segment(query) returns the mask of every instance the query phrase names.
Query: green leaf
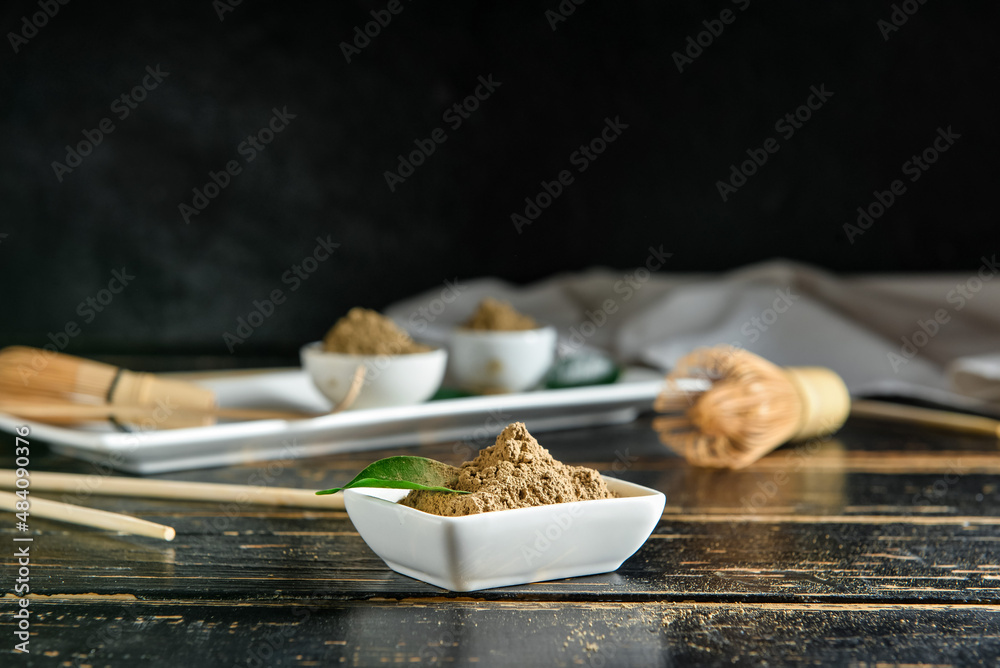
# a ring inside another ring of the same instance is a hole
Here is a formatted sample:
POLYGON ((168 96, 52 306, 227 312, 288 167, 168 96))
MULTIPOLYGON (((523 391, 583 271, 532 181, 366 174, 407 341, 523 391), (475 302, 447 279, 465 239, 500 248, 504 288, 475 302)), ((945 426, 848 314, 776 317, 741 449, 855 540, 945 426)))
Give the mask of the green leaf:
POLYGON ((545 381, 545 389, 557 389, 614 383, 618 380, 621 370, 610 357, 602 354, 593 353, 581 353, 564 358, 556 362, 550 370, 545 381))
POLYGON ((397 456, 379 460, 369 465, 344 487, 333 488, 316 492, 317 495, 332 494, 347 488, 368 487, 438 491, 464 494, 468 492, 452 489, 446 486, 456 478, 459 469, 444 463, 427 458, 412 456, 397 456))

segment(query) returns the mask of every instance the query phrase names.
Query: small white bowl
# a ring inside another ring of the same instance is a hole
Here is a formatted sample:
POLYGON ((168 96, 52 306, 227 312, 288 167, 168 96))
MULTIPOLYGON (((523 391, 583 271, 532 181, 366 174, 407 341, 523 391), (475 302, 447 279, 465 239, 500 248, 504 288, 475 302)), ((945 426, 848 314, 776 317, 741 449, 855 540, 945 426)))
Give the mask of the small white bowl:
POLYGON ((455 517, 432 515, 397 503, 409 490, 355 488, 343 491, 347 513, 365 542, 394 571, 451 591, 461 592, 603 573, 615 570, 642 546, 661 517, 666 497, 656 490, 602 476, 611 490, 620 494, 619 498, 573 502, 455 517))
POLYGON ((537 329, 514 331, 487 331, 458 328, 453 332, 450 343, 451 361, 450 372, 456 383, 463 389, 473 392, 519 392, 531 389, 540 383, 553 364, 557 339, 557 333, 554 327, 545 327, 537 329))
POLYGON ((300 354, 303 368, 308 372, 317 388, 336 405, 343 400, 350 386, 357 367, 361 364, 366 369, 364 383, 359 394, 349 408, 358 409, 398 406, 420 403, 432 397, 441 385, 447 363, 447 353, 443 348, 421 353, 393 355, 351 355, 323 351, 322 342, 313 342, 302 347, 300 354))

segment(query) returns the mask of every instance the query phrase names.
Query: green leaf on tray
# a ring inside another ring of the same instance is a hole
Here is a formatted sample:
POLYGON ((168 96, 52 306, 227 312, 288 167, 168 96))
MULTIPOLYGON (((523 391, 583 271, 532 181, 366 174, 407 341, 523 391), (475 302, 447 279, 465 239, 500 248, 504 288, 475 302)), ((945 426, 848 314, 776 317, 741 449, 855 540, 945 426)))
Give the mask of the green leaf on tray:
POLYGON ((445 486, 455 479, 458 472, 457 468, 435 460, 414 456, 396 456, 379 460, 369 465, 344 487, 333 488, 316 492, 317 495, 332 494, 347 488, 368 487, 438 491, 465 494, 470 492, 451 489, 445 486))
POLYGON ((593 353, 581 353, 564 358, 556 362, 550 370, 545 380, 545 389, 558 389, 615 383, 618 379, 622 371, 609 356, 593 353))

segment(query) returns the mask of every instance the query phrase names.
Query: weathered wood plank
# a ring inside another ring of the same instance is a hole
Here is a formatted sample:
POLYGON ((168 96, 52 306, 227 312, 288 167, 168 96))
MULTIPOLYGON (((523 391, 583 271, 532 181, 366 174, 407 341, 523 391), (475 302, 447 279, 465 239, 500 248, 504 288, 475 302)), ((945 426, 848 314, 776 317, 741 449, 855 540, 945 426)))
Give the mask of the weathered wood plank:
MULTIPOLYGON (((693 517, 674 515, 660 522, 647 544, 614 574, 490 590, 488 598, 562 598, 578 600, 885 600, 1000 601, 1000 569, 998 523, 950 517, 900 517, 890 521, 878 516, 831 517, 829 522, 793 515, 758 516, 752 521, 738 521, 724 514, 693 517)), ((180 532, 172 544, 64 527, 55 523, 32 544, 32 588, 38 593, 129 593, 144 598, 229 598, 240 600, 338 598, 382 596, 402 597, 440 593, 439 589, 392 572, 370 551, 345 517, 252 516, 235 517, 175 514, 171 517, 143 515, 173 524, 180 532)), ((3 560, 3 577, 11 577, 17 565, 7 556, 3 560)))
MULTIPOLYGON (((32 655, 17 658, 24 666, 167 666, 196 665, 233 666, 366 666, 386 664, 563 666, 776 665, 882 665, 961 666, 1000 654, 1000 605, 764 604, 505 602, 470 600, 409 599, 398 601, 231 604, 223 602, 134 602, 94 599, 33 600, 32 655)), ((10 612, 0 613, 0 631, 9 636, 10 612)))
MULTIPOLYGON (((663 490, 668 497, 664 517, 650 541, 616 573, 561 582, 507 588, 488 593, 493 599, 654 600, 779 600, 996 601, 999 595, 996 549, 1000 536, 1000 488, 992 474, 1000 465, 995 440, 882 425, 851 424, 834 439, 783 449, 742 472, 693 469, 663 449, 645 419, 629 425, 546 434, 543 440, 559 458, 572 463, 588 463, 614 475, 663 490)), ((232 598, 236 600, 396 597, 427 595, 441 590, 391 572, 361 541, 344 512, 263 508, 238 503, 188 503, 101 497, 90 493, 100 476, 75 494, 59 495, 59 499, 132 514, 175 526, 178 539, 168 544, 33 519, 32 528, 41 532, 33 548, 33 587, 44 593, 128 593, 151 598, 232 598)), ((415 451, 400 448, 317 459, 267 462, 168 476, 178 479, 318 488, 346 481, 373 458, 415 451)), ((479 444, 422 445, 417 452, 458 464, 479 444)), ((40 454, 36 466, 92 472, 92 465, 40 454)), ((14 564, 2 557, 0 574, 8 578, 14 564)), ((0 541, 14 534, 12 525, 1 526, 0 541)))

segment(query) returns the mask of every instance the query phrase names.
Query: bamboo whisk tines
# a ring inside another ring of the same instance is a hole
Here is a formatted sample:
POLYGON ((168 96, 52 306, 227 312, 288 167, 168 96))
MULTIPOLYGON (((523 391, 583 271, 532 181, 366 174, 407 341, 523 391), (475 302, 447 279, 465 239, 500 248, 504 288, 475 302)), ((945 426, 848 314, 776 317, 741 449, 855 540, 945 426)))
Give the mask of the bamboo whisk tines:
POLYGON ((849 394, 841 379, 831 370, 815 367, 783 369, 745 350, 726 346, 699 349, 682 358, 668 376, 665 387, 654 403, 654 409, 667 415, 656 418, 653 423, 663 443, 696 465, 724 468, 743 468, 788 440, 807 438, 836 430, 846 419, 850 406, 849 394), (698 389, 691 390, 691 378, 703 381, 698 389))
POLYGON ((164 414, 157 421, 157 427, 168 428, 208 425, 215 421, 211 413, 215 406, 215 396, 210 390, 191 383, 162 378, 148 373, 136 373, 107 364, 60 353, 21 346, 12 346, 0 350, 0 399, 17 402, 32 401, 39 404, 61 404, 104 405, 115 407, 145 407, 174 406, 181 410, 171 414, 164 414))

